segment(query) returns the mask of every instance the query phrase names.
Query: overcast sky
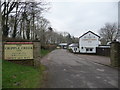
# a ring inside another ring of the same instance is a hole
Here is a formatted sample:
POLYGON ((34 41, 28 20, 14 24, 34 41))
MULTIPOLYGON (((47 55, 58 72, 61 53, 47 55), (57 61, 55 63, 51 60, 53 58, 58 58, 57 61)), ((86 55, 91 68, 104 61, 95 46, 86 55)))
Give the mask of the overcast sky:
POLYGON ((104 24, 108 22, 112 23, 117 22, 118 18, 118 3, 116 2, 81 2, 77 0, 73 1, 74 0, 70 1, 68 0, 65 2, 66 1, 51 2, 51 9, 45 15, 45 16, 51 23, 52 27, 56 29, 57 31, 61 31, 68 32, 72 35, 76 36, 74 37, 78 37, 80 36, 84 33, 90 30, 98 34, 99 29, 104 26, 104 24))

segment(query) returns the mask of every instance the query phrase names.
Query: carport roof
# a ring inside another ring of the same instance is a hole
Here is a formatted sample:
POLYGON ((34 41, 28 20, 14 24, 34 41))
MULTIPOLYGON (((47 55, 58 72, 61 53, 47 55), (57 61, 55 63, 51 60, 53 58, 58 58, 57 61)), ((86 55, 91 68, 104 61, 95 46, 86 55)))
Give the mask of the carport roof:
POLYGON ((73 47, 75 47, 79 45, 77 43, 73 43, 68 46, 73 47))
POLYGON ((60 43, 59 45, 63 46, 61 45, 67 45, 67 43, 60 43))

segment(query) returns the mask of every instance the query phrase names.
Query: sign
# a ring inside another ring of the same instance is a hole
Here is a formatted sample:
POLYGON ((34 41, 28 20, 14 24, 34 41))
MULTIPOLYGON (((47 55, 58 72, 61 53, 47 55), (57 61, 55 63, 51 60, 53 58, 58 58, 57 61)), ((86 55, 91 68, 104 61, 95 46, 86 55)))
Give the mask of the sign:
POLYGON ((4 59, 7 60, 22 60, 29 59, 33 59, 33 46, 32 42, 7 42, 9 43, 5 43, 4 46, 4 59))
POLYGON ((92 40, 93 41, 94 40, 98 40, 96 39, 81 39, 85 41, 92 40))
POLYGON ((94 37, 96 36, 86 36, 81 40, 86 41, 91 41, 98 40, 94 37))

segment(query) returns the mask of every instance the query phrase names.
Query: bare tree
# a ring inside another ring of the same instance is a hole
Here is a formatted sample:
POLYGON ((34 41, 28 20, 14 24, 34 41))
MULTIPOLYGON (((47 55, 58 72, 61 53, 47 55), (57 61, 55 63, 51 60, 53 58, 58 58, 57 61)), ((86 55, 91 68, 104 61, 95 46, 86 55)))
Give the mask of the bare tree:
POLYGON ((116 23, 111 23, 113 24, 109 23, 106 23, 104 27, 100 29, 99 33, 101 37, 101 40, 102 44, 107 44, 107 42, 112 42, 113 40, 117 40, 119 36, 119 31, 116 23))
POLYGON ((119 43, 120 41, 120 23, 118 23, 118 34, 117 35, 119 43))
POLYGON ((72 43, 72 39, 70 34, 68 32, 68 35, 66 37, 67 43, 68 45, 72 43))
POLYGON ((40 21, 40 25, 39 29, 40 27, 40 32, 38 36, 39 36, 42 46, 43 45, 47 44, 46 43, 47 36, 46 38, 47 34, 46 35, 47 31, 47 30, 50 25, 50 23, 47 19, 43 18, 42 17, 40 21))
MULTIPOLYGON (((2 27, 1 29, 2 25, 1 27, 1 19, 2 21, 1 17, 2 19, 1 15, 2 17, 1 10, 1 0, 0 3, 0 35, 2 35, 2 27)), ((1 39, 1 38, 0 37, 0 39, 1 39)))
POLYGON ((16 2, 16 9, 15 14, 16 12, 15 17, 14 29, 12 37, 15 38, 16 37, 17 27, 17 23, 18 19, 17 21, 18 13, 18 7, 19 9, 18 5, 19 7, 19 2, 16 2))
POLYGON ((6 1, 2 2, 1 6, 2 8, 2 12, 1 10, 2 16, 2 24, 3 36, 7 37, 8 35, 9 28, 8 25, 8 21, 9 15, 15 7, 17 3, 17 1, 15 0, 9 0, 11 1, 4 0, 6 1))
MULTIPOLYGON (((1 9, 2 19, 2 32, 4 37, 20 38, 25 39, 37 39, 38 35, 36 32, 40 31, 39 30, 37 27, 38 19, 38 17, 44 17, 41 15, 45 12, 43 11, 47 11, 49 9, 45 6, 48 6, 47 3, 42 0, 38 1, 40 2, 35 2, 34 0, 31 2, 28 1, 24 2, 20 2, 20 0, 3 0, 5 1, 1 3, 2 11, 1 9), (12 20, 12 24, 11 22, 12 20)), ((41 23, 39 23, 39 27, 41 27, 41 23)))

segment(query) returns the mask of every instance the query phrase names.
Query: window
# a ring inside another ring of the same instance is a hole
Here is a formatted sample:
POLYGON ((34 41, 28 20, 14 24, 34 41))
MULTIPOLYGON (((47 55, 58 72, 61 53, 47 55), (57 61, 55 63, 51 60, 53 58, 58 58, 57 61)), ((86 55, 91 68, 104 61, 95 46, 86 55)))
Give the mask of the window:
POLYGON ((90 47, 90 51, 93 51, 92 47, 91 49, 90 47))
POLYGON ((87 51, 89 51, 88 47, 86 50, 87 51))
POLYGON ((74 48, 74 51, 76 51, 76 48, 74 48))
POLYGON ((86 48, 86 51, 93 51, 93 48, 86 48))
POLYGON ((80 48, 83 49, 83 47, 80 48))

